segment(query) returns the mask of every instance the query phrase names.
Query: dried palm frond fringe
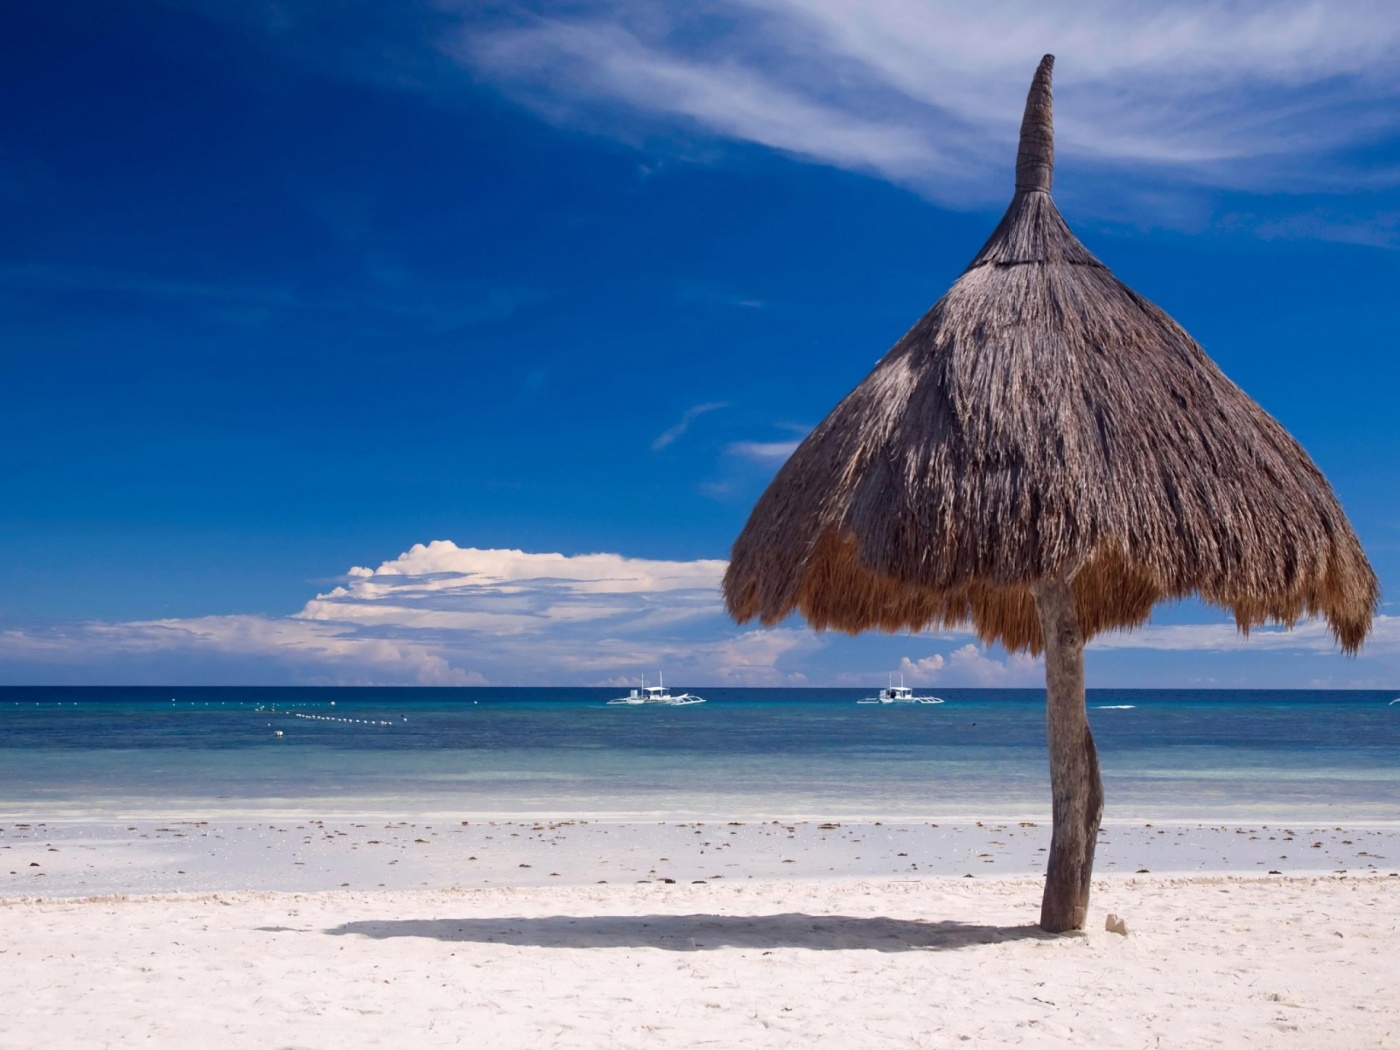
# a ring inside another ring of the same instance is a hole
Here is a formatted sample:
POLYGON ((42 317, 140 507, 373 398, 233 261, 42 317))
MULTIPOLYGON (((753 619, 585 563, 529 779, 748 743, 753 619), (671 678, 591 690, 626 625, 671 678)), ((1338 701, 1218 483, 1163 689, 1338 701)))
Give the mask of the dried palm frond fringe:
POLYGON ((1014 198, 999 225, 960 278, 799 446, 760 499, 734 546, 723 592, 734 618, 775 623, 796 609, 818 630, 917 630, 970 624, 984 640, 1039 653, 1043 644, 1031 590, 1040 581, 1071 578, 1084 636, 1144 624, 1154 603, 1194 595, 1232 612, 1240 628, 1323 615, 1344 651, 1355 652, 1367 635, 1378 600, 1378 581, 1327 480, 1282 426, 1230 381, 1178 324, 1115 277, 1071 232, 1049 195, 1052 158, 1048 59, 1028 99, 1014 198))

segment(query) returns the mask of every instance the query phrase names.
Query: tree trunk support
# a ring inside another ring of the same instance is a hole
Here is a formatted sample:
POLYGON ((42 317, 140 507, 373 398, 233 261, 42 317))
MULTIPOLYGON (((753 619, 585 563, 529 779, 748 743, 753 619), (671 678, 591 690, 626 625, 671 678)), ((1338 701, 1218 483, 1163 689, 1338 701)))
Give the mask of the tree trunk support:
POLYGON ((1073 592, 1067 580, 1057 580, 1037 586, 1033 592, 1044 641, 1047 690, 1047 732, 1053 804, 1053 828, 1040 924, 1047 931, 1057 933, 1083 929, 1086 921, 1095 847, 1103 809, 1103 792, 1097 755, 1087 719, 1083 655, 1084 642, 1073 592))

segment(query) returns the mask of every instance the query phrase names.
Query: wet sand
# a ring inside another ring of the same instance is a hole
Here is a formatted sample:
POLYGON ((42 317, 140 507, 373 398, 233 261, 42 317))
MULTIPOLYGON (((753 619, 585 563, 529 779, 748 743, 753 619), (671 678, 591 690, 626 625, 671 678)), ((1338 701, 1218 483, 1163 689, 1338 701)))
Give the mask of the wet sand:
MULTIPOLYGON (((272 820, 252 817, 243 820, 86 822, 38 821, 0 823, 0 897, 263 890, 290 891, 617 884, 660 881, 864 878, 988 877, 1042 873, 1049 840, 1049 824, 1037 821, 997 822, 680 821, 643 822, 518 820, 422 821, 272 820)), ((1320 826, 1313 824, 1195 824, 1125 823, 1105 825, 1097 848, 1096 873, 1400 873, 1400 826, 1320 826)))

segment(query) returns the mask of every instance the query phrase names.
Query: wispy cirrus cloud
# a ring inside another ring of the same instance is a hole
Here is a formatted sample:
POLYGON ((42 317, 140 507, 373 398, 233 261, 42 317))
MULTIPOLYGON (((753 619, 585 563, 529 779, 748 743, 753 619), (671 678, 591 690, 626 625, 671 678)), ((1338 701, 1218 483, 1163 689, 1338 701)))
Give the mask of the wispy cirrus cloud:
POLYGON ((1244 3, 1195 0, 1153 9, 1120 0, 1061 5, 1008 0, 969 5, 946 0, 724 0, 668 11, 618 1, 556 7, 503 22, 470 19, 441 45, 474 73, 553 120, 636 138, 665 125, 759 145, 838 167, 869 172, 954 203, 988 203, 1006 196, 1015 136, 1028 77, 1042 52, 1056 52, 1057 149, 1073 167, 1251 190, 1324 190, 1400 183, 1400 166, 1353 165, 1344 156, 1351 148, 1394 136, 1400 124, 1399 20, 1387 0, 1325 5, 1309 0, 1244 3))
POLYGON ((801 441, 793 440, 761 442, 753 441, 742 441, 730 443, 726 448, 727 454, 758 463, 770 465, 778 465, 785 461, 796 449, 801 441))
POLYGON ((444 101, 484 83, 554 123, 691 159, 722 156, 715 143, 756 144, 811 162, 871 174, 956 206, 999 205, 1010 190, 1015 138, 1029 76, 1042 53, 1056 53, 1057 141, 1062 193, 1077 213, 1150 225, 1196 224, 1213 209, 1211 191, 1225 189, 1267 195, 1266 235, 1396 244, 1397 238, 1368 230, 1372 215, 1393 211, 1393 203, 1347 198, 1400 187, 1394 140, 1400 131, 1400 23, 1391 0, 1188 0, 1149 8, 1132 0, 1088 0, 1077 4, 1000 0, 971 4, 941 0, 707 0, 685 5, 656 5, 627 0, 557 0, 483 5, 454 0, 410 0, 391 9, 367 2, 346 4, 333 19, 307 0, 284 0, 272 8, 194 0, 218 17, 256 26, 269 45, 302 61, 391 90, 420 92, 444 101), (1278 193, 1309 193, 1337 202, 1323 220, 1289 221, 1278 193))
POLYGON ((605 18, 596 22, 543 20, 527 28, 467 36, 459 53, 482 71, 512 82, 536 81, 544 75, 569 84, 577 98, 625 104, 641 111, 686 119, 723 136, 750 141, 845 166, 909 176, 933 166, 952 163, 923 135, 914 136, 898 122, 843 112, 740 62, 724 59, 692 58, 679 51, 658 47, 605 18))
POLYGON ((727 402, 712 402, 699 404, 688 408, 677 423, 660 434, 652 443, 652 451, 658 451, 663 450, 685 434, 694 420, 704 414, 729 407, 727 402))

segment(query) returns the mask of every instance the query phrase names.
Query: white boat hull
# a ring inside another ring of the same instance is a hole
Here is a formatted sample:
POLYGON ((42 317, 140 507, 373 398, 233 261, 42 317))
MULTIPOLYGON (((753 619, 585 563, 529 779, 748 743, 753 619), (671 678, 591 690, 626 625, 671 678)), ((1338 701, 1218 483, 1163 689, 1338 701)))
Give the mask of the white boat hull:
POLYGON ((704 698, 690 694, 672 695, 664 685, 647 686, 644 681, 642 687, 632 689, 627 696, 608 701, 607 706, 686 706, 706 702, 704 698))
POLYGON ((875 704, 888 705, 911 704, 941 704, 945 702, 941 697, 914 697, 894 699, 884 699, 875 697, 858 700, 856 704, 875 704))
POLYGON ((919 696, 914 694, 913 688, 904 686, 901 677, 901 683, 897 686, 892 683, 879 691, 877 695, 858 700, 857 704, 940 704, 944 702, 941 698, 934 696, 919 696))

